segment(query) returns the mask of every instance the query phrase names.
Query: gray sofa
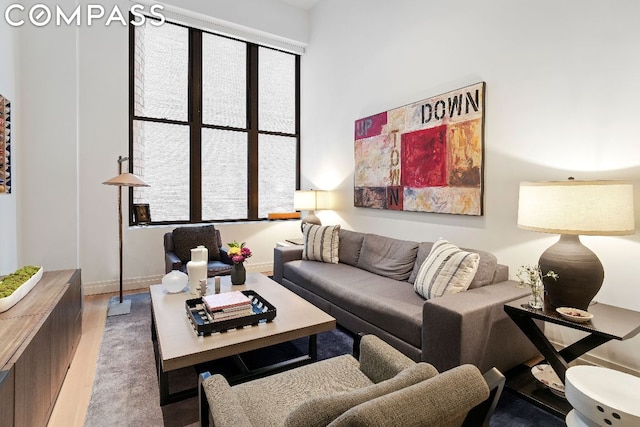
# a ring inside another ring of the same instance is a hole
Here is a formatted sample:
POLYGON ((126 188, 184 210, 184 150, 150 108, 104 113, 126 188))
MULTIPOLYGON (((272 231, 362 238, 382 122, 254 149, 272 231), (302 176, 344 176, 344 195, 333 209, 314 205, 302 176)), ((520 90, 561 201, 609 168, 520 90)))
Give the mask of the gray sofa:
POLYGON ((498 264, 495 256, 484 251, 470 250, 480 255, 480 265, 468 291, 426 300, 414 291, 413 282, 422 263, 429 253, 433 242, 415 242, 395 239, 374 234, 367 234, 341 229, 339 236, 339 264, 302 260, 303 246, 278 247, 274 249, 274 280, 296 293, 336 318, 338 324, 353 332, 375 334, 415 361, 426 361, 442 371, 464 364, 473 364, 483 372, 495 367, 504 372, 537 355, 537 350, 504 312, 503 304, 528 295, 528 289, 519 288, 516 281, 508 281, 508 266, 498 264))

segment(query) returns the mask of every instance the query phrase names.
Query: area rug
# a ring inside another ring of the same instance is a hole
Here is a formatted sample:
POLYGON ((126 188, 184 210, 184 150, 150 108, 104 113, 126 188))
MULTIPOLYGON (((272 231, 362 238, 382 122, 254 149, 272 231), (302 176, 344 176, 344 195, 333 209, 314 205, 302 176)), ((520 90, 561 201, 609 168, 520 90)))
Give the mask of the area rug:
MULTIPOLYGON (((150 327, 150 297, 148 293, 124 296, 132 301, 130 314, 107 318, 98 358, 94 384, 85 422, 86 427, 138 426, 198 426, 198 402, 196 397, 160 407, 159 394, 150 327)), ((491 427, 521 427, 532 426, 553 427, 565 425, 563 421, 505 391, 491 420, 491 427)), ((248 365, 253 368, 305 353, 309 340, 305 338, 280 345, 254 351, 243 355, 248 365)), ((195 386, 197 379, 196 369, 231 375, 236 367, 228 358, 203 366, 184 369, 170 373, 170 393, 195 386)), ((353 336, 345 330, 340 328, 318 335, 318 358, 323 359, 352 352, 353 336)))

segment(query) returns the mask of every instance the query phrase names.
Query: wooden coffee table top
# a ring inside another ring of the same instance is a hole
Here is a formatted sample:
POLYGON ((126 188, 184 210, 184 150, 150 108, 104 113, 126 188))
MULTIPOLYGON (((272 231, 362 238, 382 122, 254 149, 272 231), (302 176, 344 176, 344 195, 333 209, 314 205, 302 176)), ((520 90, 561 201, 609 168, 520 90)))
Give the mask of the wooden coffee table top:
MULTIPOLYGON (((150 286, 153 313, 162 365, 165 372, 281 343, 331 330, 336 327, 335 319, 310 303, 261 273, 247 273, 246 285, 236 286, 231 285, 229 276, 221 276, 221 292, 236 290, 254 290, 277 308, 276 318, 271 322, 213 334, 209 336, 197 336, 187 316, 185 305, 185 301, 196 297, 187 292, 172 294, 167 293, 162 285, 154 285, 150 286)), ((208 293, 213 293, 213 278, 209 278, 208 293)))

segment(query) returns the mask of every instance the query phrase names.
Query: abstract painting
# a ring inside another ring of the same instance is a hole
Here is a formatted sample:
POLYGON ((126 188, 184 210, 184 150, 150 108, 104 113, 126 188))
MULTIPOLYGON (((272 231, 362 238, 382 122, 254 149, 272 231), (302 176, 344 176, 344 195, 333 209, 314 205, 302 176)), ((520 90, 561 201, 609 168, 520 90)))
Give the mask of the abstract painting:
POLYGON ((382 209, 472 215, 483 215, 483 167, 484 103, 485 83, 481 82, 382 113, 360 119, 355 122, 355 137, 354 206, 382 209))
POLYGON ((11 115, 11 106, 9 101, 4 97, 0 95, 0 194, 7 194, 11 193, 11 147, 10 143, 11 131, 10 121, 11 115))

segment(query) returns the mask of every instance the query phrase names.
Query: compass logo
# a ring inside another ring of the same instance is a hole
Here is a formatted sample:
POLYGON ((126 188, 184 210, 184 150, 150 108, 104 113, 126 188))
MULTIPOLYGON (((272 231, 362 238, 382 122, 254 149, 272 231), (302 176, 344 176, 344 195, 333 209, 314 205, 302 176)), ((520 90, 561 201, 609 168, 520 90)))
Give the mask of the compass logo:
POLYGON ((42 27, 48 25, 60 26, 65 25, 70 26, 74 25, 79 26, 85 24, 89 26, 93 25, 95 20, 104 21, 104 25, 109 26, 114 23, 119 23, 126 27, 129 23, 126 17, 130 12, 132 16, 130 23, 136 26, 144 25, 148 18, 151 25, 158 26, 164 24, 165 18, 162 12, 164 6, 157 4, 150 6, 148 11, 145 11, 145 5, 133 4, 124 14, 116 4, 109 12, 103 5, 96 4, 78 5, 71 12, 67 12, 58 5, 54 7, 39 3, 32 6, 28 9, 17 2, 8 6, 4 14, 6 22, 13 27, 19 27, 28 22, 37 27, 42 27))

